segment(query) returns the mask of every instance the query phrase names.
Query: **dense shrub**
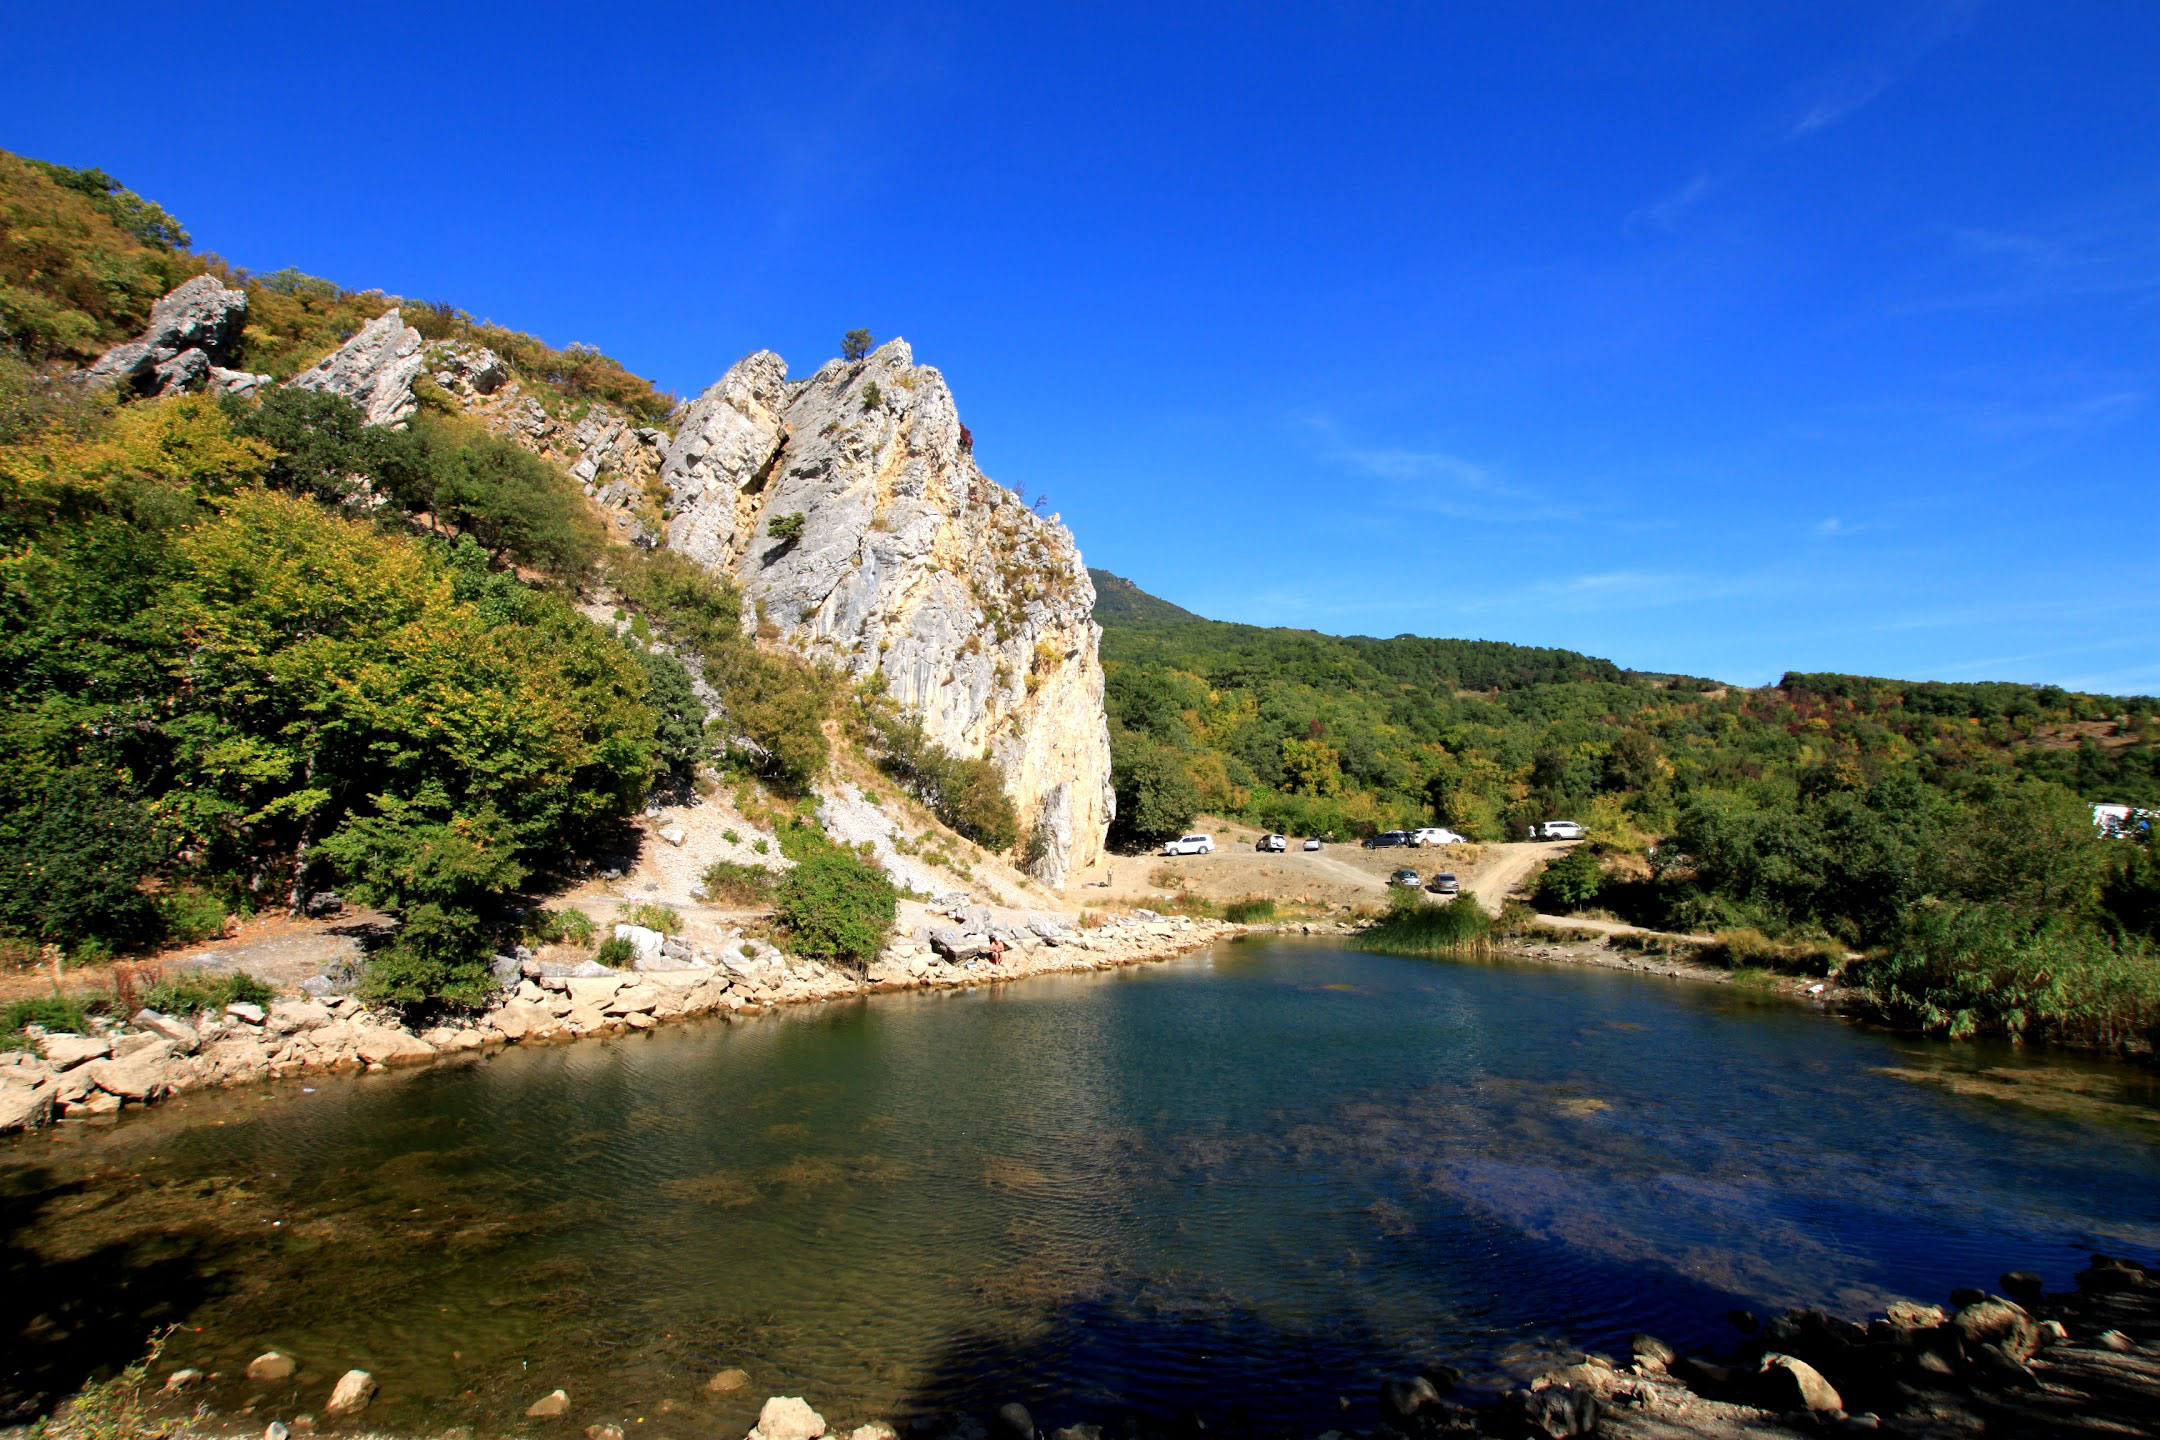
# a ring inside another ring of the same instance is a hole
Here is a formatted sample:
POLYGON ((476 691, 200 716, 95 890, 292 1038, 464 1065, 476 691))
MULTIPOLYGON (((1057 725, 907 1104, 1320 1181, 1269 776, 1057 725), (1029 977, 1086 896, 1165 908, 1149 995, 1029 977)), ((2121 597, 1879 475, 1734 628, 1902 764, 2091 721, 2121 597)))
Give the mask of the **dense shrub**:
POLYGON ((597 963, 610 968, 619 969, 628 967, 634 964, 637 954, 636 948, 629 939, 611 935, 596 947, 593 958, 597 963))
MULTIPOLYGON (((1112 777, 1116 811, 1110 834, 1111 843, 1122 848, 1142 848, 1187 832, 1200 808, 1200 797, 1179 751, 1146 735, 1114 726, 1112 730, 1112 777)), ((1291 826, 1290 832, 1314 833, 1310 827, 1291 826)))
POLYGON ((715 903, 747 907, 768 904, 774 892, 775 878, 772 872, 759 866, 738 862, 722 860, 709 865, 702 874, 701 884, 709 900, 715 903))
POLYGON ((777 890, 777 916, 788 931, 790 951, 805 956, 863 966, 877 956, 889 937, 897 912, 897 891, 882 871, 845 849, 823 842, 809 846, 781 880, 777 890))
POLYGON ((1541 908, 1565 913, 1584 908, 1597 898, 1603 879, 1602 866, 1597 856, 1586 846, 1578 846, 1546 864, 1537 884, 1536 901, 1541 908))
POLYGON ((637 902, 620 907, 617 913, 618 922, 642 927, 666 935, 677 935, 682 929, 682 916, 672 907, 658 902, 637 902))
POLYGON ((1444 904, 1427 904, 1415 890, 1401 889, 1390 892, 1388 912, 1380 921, 1360 932, 1350 941, 1355 948, 1409 955, 1455 955, 1483 953, 1490 946, 1495 923, 1471 896, 1464 895, 1444 904))
POLYGON ((1020 841, 1019 821, 997 766, 985 758, 955 756, 929 738, 918 717, 902 713, 880 694, 859 696, 857 714, 868 745, 877 753, 882 768, 957 833, 992 851, 1007 851, 1020 841))
POLYGON ((800 793, 825 770, 831 757, 823 725, 833 709, 838 684, 833 676, 793 656, 760 652, 741 629, 741 596, 732 584, 673 552, 627 551, 609 557, 607 578, 624 599, 665 631, 702 668, 705 680, 717 691, 727 715, 710 728, 740 742, 730 747, 729 758, 785 789, 800 793))
POLYGON ((157 897, 156 904, 163 939, 183 944, 197 943, 217 937, 222 933, 230 912, 222 898, 211 892, 192 886, 181 886, 157 897))
POLYGON ((1859 988, 1883 1016, 1896 1023, 1958 1039, 1990 1034, 2119 1049, 2160 1047, 2160 947, 2140 936, 2117 940, 2064 917, 2034 917, 1997 904, 1929 904, 1918 907, 1899 936, 1882 952, 1847 967, 1844 979, 1859 988))
POLYGON ((275 1000, 275 991, 267 984, 246 973, 234 972, 210 977, 199 972, 161 978, 151 985, 137 989, 135 999, 140 1006, 169 1015, 185 1017, 205 1011, 221 1012, 229 1004, 244 1003, 266 1006, 275 1000))
POLYGON ((50 1032, 83 1033, 89 1028, 89 1014, 81 1001, 73 996, 55 994, 7 1002, 0 1010, 0 1033, 11 1034, 34 1024, 50 1032))
POLYGON ((139 332, 156 298, 203 267, 201 262, 177 250, 188 238, 171 216, 98 171, 78 171, 0 153, 0 339, 32 355, 87 360, 112 343, 139 332))
POLYGON ((597 932, 596 923, 580 909, 566 908, 559 910, 535 909, 525 918, 524 933, 528 941, 544 945, 557 944, 590 947, 597 932))
POLYGON ((1249 898, 1227 904, 1223 911, 1223 918, 1236 923, 1256 923, 1272 920, 1276 913, 1275 901, 1267 898, 1249 898))
POLYGON ((792 544, 801 539, 807 524, 807 516, 801 512, 791 512, 776 516, 769 522, 768 531, 773 540, 783 545, 792 544))

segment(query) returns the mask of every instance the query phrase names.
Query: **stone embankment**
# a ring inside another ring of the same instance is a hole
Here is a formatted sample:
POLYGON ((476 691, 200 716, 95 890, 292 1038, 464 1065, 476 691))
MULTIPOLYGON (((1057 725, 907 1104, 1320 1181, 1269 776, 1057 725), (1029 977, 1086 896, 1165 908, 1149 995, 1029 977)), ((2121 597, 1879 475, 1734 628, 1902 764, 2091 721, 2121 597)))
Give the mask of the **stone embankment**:
POLYGON ((540 1043, 650 1029, 665 1021, 918 988, 966 987, 1052 973, 1095 970, 1170 958, 1243 929, 1223 922, 1138 912, 1084 928, 1058 916, 1011 917, 954 897, 939 912, 950 924, 922 926, 894 940, 864 974, 786 955, 762 939, 727 936, 718 948, 694 947, 633 925, 616 928, 637 950, 635 969, 611 970, 589 961, 573 965, 542 961, 522 952, 497 961, 501 997, 486 1011, 419 1028, 311 980, 315 994, 261 1006, 242 1002, 189 1018, 141 1010, 126 1024, 101 1023, 94 1034, 33 1033, 36 1050, 0 1053, 0 1133, 35 1128, 53 1121, 107 1115, 187 1091, 321 1071, 377 1071, 515 1043, 540 1043))

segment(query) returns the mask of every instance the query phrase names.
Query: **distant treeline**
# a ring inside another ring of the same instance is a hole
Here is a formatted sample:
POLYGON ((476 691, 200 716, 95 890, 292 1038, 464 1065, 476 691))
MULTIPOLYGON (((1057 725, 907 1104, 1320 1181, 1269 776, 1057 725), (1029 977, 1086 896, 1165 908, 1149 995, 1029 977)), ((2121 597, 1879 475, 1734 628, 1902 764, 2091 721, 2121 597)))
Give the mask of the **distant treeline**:
POLYGON ((2137 1045, 2160 1020, 2160 967, 2151 948, 2160 883, 2145 843, 2101 840, 2088 806, 2104 799, 2160 808, 2160 703, 2040 685, 1916 683, 1841 675, 1787 674, 1777 686, 1750 690, 1687 677, 1637 675, 1577 653, 1478 641, 1348 638, 1203 621, 1115 579, 1113 605, 1100 607, 1119 816, 1114 841, 1137 846, 1186 829, 1199 812, 1222 813, 1279 831, 1344 839, 1381 829, 1440 823, 1480 840, 1522 839, 1532 823, 1565 816, 1589 825, 1596 857, 1555 871, 1540 900, 1553 908, 1599 908, 1660 929, 1762 932, 1820 955, 1858 946, 1872 952, 1867 976, 1886 1013, 1959 1034, 1990 1030, 2137 1045), (1958 959, 1960 946, 1991 957, 1981 982, 1958 959))

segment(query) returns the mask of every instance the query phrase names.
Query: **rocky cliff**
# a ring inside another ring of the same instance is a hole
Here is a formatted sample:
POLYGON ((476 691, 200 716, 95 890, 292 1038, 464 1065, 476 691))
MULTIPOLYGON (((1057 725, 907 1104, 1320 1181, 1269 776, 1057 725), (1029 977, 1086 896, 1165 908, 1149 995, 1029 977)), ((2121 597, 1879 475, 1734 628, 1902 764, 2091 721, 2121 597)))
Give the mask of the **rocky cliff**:
POLYGON ((670 547, 737 579, 757 614, 796 649, 859 677, 882 675, 894 700, 922 719, 929 736, 957 754, 986 754, 1000 767, 1025 829, 1043 838, 1035 873, 1054 886, 1099 858, 1113 805, 1093 588, 1070 532, 982 474, 943 377, 895 339, 859 362, 832 361, 806 379, 791 382, 781 358, 765 351, 741 361, 685 411, 662 463, 670 547))
MULTIPOLYGON (((625 540, 668 546, 737 580, 749 602, 745 623, 767 623, 782 641, 857 678, 882 674, 890 695, 952 753, 987 756, 998 766, 1032 847, 1034 874, 1054 887, 1099 858, 1113 808, 1094 587, 1069 531, 981 473, 943 377, 895 339, 859 362, 832 361, 805 380, 789 381, 784 361, 767 351, 747 357, 676 417, 676 434, 640 425, 599 403, 567 410, 526 392, 492 350, 453 340, 428 341, 392 308, 289 384, 352 397, 373 425, 402 425, 420 408, 420 389, 571 471, 625 540)), ((216 369, 210 362, 245 312, 245 296, 203 276, 160 302, 149 333, 100 361, 91 373, 151 388, 254 388, 269 379, 216 369)))

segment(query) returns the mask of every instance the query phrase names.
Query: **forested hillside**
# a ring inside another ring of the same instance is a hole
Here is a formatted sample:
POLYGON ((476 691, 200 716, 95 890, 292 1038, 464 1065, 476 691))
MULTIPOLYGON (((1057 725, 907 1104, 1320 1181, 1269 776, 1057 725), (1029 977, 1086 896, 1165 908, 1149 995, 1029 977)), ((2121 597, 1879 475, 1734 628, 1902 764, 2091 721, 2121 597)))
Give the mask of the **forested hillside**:
POLYGON ((1885 1009, 1943 1029, 2066 1032, 2082 1028, 2147 1035, 2160 1021, 2160 966, 2151 943, 2160 914, 2160 874, 2148 843, 2100 839, 2089 806, 2104 800, 2160 808, 2160 702, 2021 685, 1911 683, 1843 675, 1787 674, 1777 686, 1751 691, 1680 677, 1638 675, 1575 653, 1474 641, 1345 638, 1192 619, 1108 576, 1117 604, 1100 610, 1122 843, 1134 846, 1184 829, 1203 810, 1277 829, 1344 839, 1378 829, 1440 823, 1480 840, 1522 839, 1531 823, 1565 816, 1588 824, 1594 842, 1582 859, 1550 871, 1541 903, 1554 908, 1603 908, 1644 925, 1691 931, 1759 930, 1772 937, 1868 948, 1885 1009), (2072 974, 2116 995, 2064 991, 2072 974))
MULTIPOLYGON (((680 557, 614 545, 579 485, 560 467, 482 426, 425 382, 409 424, 376 427, 347 396, 269 383, 312 366, 398 300, 294 274, 248 277, 194 252, 175 218, 106 177, 0 154, 0 851, 0 949, 18 964, 44 953, 87 960, 215 935, 229 916, 297 904, 317 885, 390 910, 399 920, 394 943, 370 960, 369 994, 396 1005, 478 1004, 491 989, 488 959, 520 933, 534 888, 637 810, 655 784, 686 785, 700 765, 727 768, 799 796, 828 762, 826 726, 847 697, 830 677, 745 635, 737 590, 680 557), (78 366, 134 332, 173 285, 206 271, 246 290, 246 328, 231 345, 245 388, 148 396, 85 376, 78 366), (612 604, 617 624, 596 623, 579 605, 612 604), (717 699, 713 719, 683 656, 717 699)), ((608 358, 476 322, 445 305, 403 305, 422 331, 485 344, 502 358, 543 412, 575 416, 599 401, 649 420, 669 414, 670 400, 608 358)), ((927 747, 915 770, 941 780, 959 764, 927 747)))

